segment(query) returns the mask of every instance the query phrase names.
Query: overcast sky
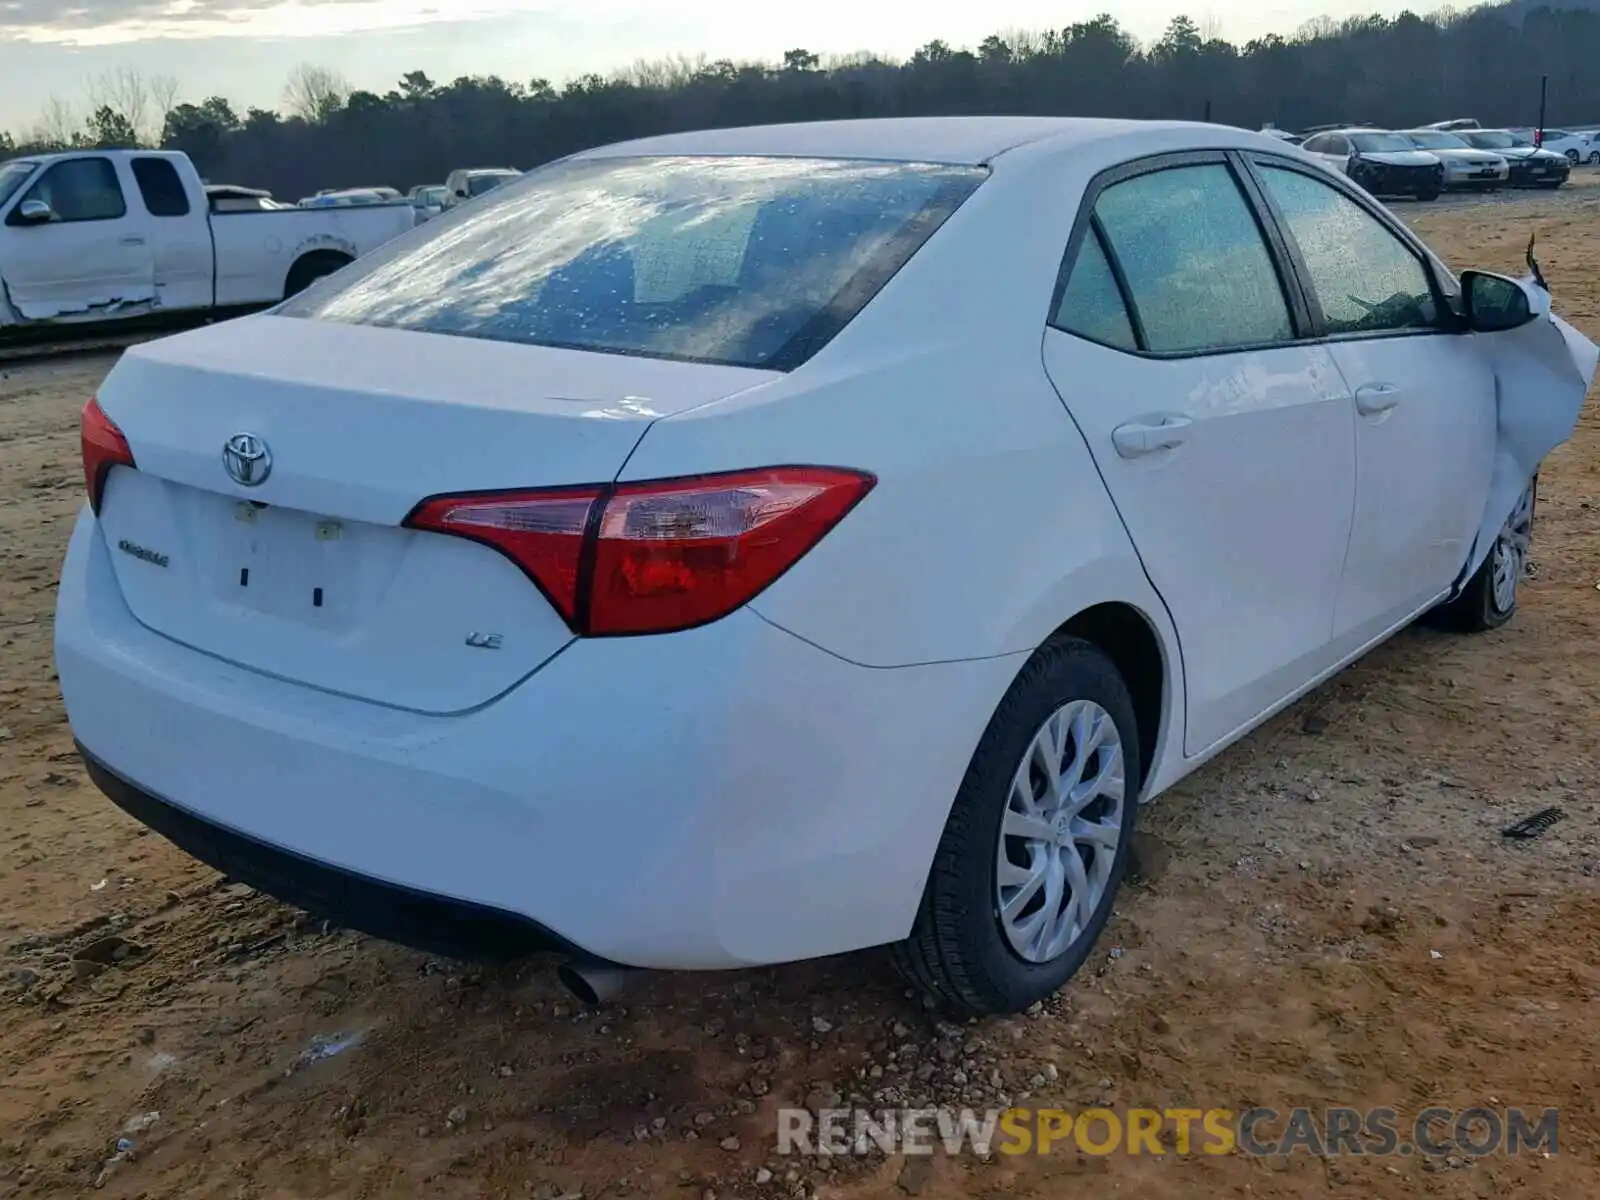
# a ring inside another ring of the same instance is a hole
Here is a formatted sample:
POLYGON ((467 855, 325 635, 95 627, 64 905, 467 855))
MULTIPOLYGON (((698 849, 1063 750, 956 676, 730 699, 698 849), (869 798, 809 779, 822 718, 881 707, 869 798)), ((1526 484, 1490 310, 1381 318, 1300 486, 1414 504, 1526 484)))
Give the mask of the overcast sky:
POLYGON ((1153 39, 1176 12, 1214 21, 1228 38, 1239 42, 1268 31, 1291 32, 1309 17, 1434 7, 1384 0, 1266 0, 1245 10, 1221 0, 992 0, 957 5, 861 0, 811 0, 791 6, 754 0, 0 0, 0 128, 30 128, 52 94, 81 108, 88 78, 125 66, 178 78, 181 100, 224 94, 238 107, 279 105, 286 75, 299 62, 333 66, 357 86, 386 91, 405 70, 422 69, 438 80, 488 72, 521 81, 543 76, 557 83, 589 71, 607 72, 644 58, 674 55, 777 59, 785 49, 799 47, 826 54, 868 50, 900 56, 935 37, 970 46, 995 30, 1059 27, 1109 9, 1138 37, 1153 39))

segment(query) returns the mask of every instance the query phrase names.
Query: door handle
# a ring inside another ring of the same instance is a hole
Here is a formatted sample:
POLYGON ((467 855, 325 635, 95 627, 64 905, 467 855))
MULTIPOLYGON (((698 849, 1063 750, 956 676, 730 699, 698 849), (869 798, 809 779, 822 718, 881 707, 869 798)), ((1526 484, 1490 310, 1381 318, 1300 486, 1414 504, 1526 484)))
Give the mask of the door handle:
POLYGON ((1401 397, 1401 391, 1392 385, 1384 384, 1368 384, 1357 389, 1355 393, 1355 403, 1359 413, 1370 416, 1389 411, 1399 404, 1401 397))
POLYGON ((119 238, 119 244, 125 246, 143 246, 146 242, 146 238, 141 235, 128 235, 119 238))
POLYGON ((1157 422, 1130 422, 1117 427, 1112 432, 1113 444, 1119 455, 1125 458, 1134 458, 1176 448, 1187 440, 1192 422, 1188 417, 1168 416, 1157 422))

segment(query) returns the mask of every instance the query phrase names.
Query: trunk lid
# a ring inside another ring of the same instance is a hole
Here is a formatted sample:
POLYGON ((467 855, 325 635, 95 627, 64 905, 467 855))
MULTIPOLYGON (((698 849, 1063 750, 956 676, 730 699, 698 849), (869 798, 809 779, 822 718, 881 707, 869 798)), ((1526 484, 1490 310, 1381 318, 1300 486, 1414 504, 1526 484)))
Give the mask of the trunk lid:
POLYGON ((418 501, 429 495, 600 483, 613 479, 651 421, 768 382, 771 372, 500 343, 263 315, 225 323, 130 350, 99 391, 101 406, 130 442, 138 470, 113 469, 99 516, 125 600, 141 623, 181 643, 249 668, 342 694, 421 712, 450 713, 482 706, 519 682, 572 640, 565 623, 519 568, 492 549, 464 539, 399 527, 418 501), (270 470, 253 487, 240 484, 224 466, 224 444, 244 432, 270 452, 270 470))

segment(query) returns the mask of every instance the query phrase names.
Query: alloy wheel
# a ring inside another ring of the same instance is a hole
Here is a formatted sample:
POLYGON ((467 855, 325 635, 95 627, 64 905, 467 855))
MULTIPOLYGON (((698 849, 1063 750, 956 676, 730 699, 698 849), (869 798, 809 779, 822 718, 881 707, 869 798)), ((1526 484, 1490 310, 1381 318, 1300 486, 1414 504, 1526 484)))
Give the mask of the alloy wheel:
POLYGON ((1115 723, 1108 711, 1090 700, 1076 700, 1057 709, 1039 728, 1013 775, 997 846, 996 899, 998 920, 1012 950, 1025 961, 1041 965, 1062 956, 1085 932, 1106 894, 1122 833, 1124 804, 1128 803, 1123 745, 1115 723))
POLYGON ((1491 553, 1492 599, 1497 612, 1509 612, 1516 602, 1518 586, 1525 571, 1532 535, 1533 487, 1531 484, 1519 498, 1517 504, 1502 530, 1491 553))

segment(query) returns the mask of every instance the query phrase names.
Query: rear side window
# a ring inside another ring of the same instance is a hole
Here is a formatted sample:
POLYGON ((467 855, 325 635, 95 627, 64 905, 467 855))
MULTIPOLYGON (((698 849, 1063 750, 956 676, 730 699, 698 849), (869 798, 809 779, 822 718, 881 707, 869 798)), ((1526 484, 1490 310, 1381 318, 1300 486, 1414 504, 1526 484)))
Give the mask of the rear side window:
POLYGON ((510 182, 484 198, 382 249, 275 310, 281 315, 580 349, 776 369, 797 367, 840 331, 987 175, 983 168, 818 159, 655 157, 568 161, 510 182))
POLYGON ((188 197, 176 169, 169 160, 154 158, 137 158, 132 161, 132 170, 147 211, 155 217, 179 217, 188 215, 191 211, 188 197))
POLYGON ((60 161, 49 167, 23 198, 23 203, 32 200, 42 201, 51 208, 56 222, 65 223, 118 219, 126 215, 126 202, 114 167, 108 159, 96 157, 60 161))
POLYGON ((1289 341, 1294 333, 1280 279, 1257 221, 1229 167, 1220 163, 1166 168, 1107 186, 1096 201, 1095 214, 1126 282, 1147 350, 1159 353, 1194 353, 1289 341))
POLYGON ((1119 349, 1132 351, 1137 348, 1136 338, 1121 294, 1097 231, 1092 227, 1085 236, 1063 292, 1053 324, 1064 331, 1119 349))

